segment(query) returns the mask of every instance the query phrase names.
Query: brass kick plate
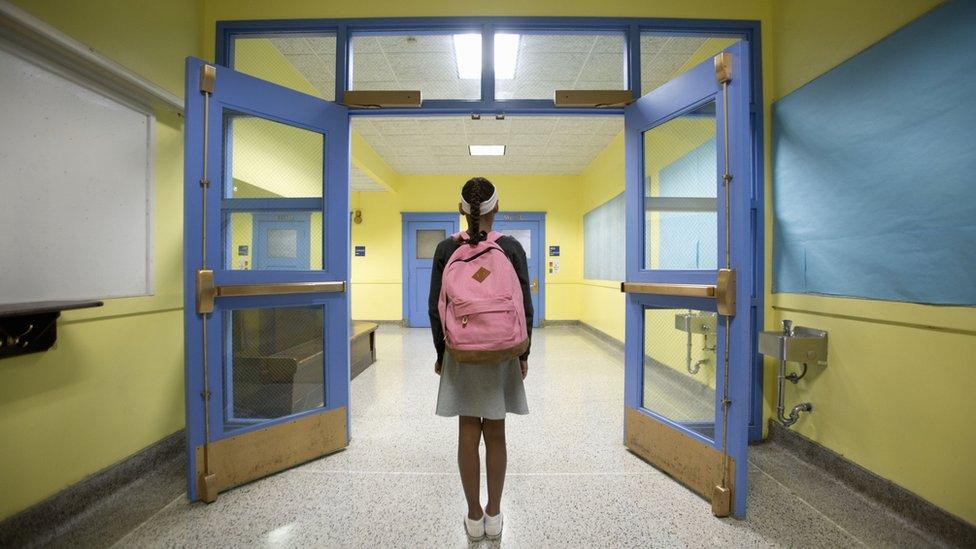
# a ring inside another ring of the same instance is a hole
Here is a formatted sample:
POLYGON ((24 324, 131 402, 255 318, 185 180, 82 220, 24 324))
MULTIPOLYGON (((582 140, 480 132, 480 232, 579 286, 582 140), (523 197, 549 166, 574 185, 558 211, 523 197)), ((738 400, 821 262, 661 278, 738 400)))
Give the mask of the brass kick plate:
POLYGON ((422 104, 422 95, 420 90, 352 90, 344 92, 343 104, 352 108, 419 108, 422 104))
POLYGON ((635 99, 630 91, 626 90, 556 90, 554 96, 554 103, 556 107, 597 108, 605 108, 622 107, 632 103, 635 99))

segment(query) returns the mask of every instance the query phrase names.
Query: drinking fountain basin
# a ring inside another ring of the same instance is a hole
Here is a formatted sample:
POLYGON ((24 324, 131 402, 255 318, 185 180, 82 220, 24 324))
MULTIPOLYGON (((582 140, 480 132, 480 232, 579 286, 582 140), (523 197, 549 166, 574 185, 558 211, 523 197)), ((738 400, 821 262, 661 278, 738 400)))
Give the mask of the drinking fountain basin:
POLYGON ((675 329, 682 331, 697 334, 715 334, 716 328, 716 314, 707 312, 698 313, 690 312, 688 313, 679 313, 675 315, 675 329))
POLYGON ((799 326, 795 326, 788 335, 781 331, 764 331, 759 334, 759 353, 783 361, 808 364, 815 363, 825 367, 827 360, 827 332, 815 329, 799 326))

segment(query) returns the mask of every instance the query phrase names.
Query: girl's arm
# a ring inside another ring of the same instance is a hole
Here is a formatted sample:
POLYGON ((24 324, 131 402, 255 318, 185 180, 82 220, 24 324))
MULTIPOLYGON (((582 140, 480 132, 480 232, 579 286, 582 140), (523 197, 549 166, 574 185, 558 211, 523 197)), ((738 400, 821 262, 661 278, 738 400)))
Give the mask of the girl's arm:
POLYGON ((454 250, 449 250, 451 241, 446 239, 438 245, 435 251, 431 273, 430 290, 428 301, 428 311, 433 340, 437 354, 437 364, 441 364, 445 350, 444 335, 438 305, 442 283, 442 276, 446 261, 454 250))
MULTIPOLYGON (((527 332, 531 346, 531 340, 534 312, 531 296, 529 277, 525 252, 518 240, 514 238, 507 237, 503 239, 499 239, 499 243, 511 261, 514 267, 519 280, 522 291, 524 308, 526 317, 526 322, 527 332), (504 245, 501 244, 504 239, 504 245)), ((519 358, 524 361, 529 357, 530 347, 519 358)))

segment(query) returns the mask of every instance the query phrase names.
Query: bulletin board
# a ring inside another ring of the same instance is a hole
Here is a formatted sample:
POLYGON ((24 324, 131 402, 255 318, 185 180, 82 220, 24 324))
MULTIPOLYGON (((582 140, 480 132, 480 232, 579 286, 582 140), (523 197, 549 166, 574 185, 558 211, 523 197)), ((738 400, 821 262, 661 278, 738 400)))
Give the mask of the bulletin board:
POLYGON ((940 6, 890 36, 775 103, 773 112, 774 292, 819 294, 931 304, 976 305, 976 59, 975 2, 955 0, 940 6))

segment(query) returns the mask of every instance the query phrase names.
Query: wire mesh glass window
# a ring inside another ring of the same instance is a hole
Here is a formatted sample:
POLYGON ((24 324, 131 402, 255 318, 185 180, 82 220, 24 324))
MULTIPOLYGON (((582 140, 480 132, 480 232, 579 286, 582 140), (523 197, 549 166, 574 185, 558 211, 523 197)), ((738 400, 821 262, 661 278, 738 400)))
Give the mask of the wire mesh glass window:
POLYGON ((446 239, 446 231, 439 229, 418 229, 416 232, 416 259, 432 259, 439 243, 446 239))
POLYGON ((712 57, 740 40, 739 38, 731 38, 718 35, 679 35, 657 32, 646 32, 641 34, 640 45, 641 75, 641 95, 646 94, 712 57))
POLYGON ((323 196, 324 172, 324 134, 262 118, 228 111, 224 117, 224 146, 225 150, 224 183, 224 194, 229 198, 295 198, 318 197, 323 196))
POLYGON ((224 359, 224 430, 231 430, 258 423, 263 420, 283 417, 322 407, 324 403, 325 387, 324 379, 323 306, 231 310, 224 315, 225 340, 229 348, 224 359))
POLYGON ((626 279, 626 259, 625 252, 626 246, 625 223, 625 194, 622 193, 584 215, 584 279, 622 281, 626 279))
POLYGON ((351 42, 351 90, 420 90, 423 100, 452 99, 476 100, 481 98, 481 34, 472 32, 429 34, 382 34, 366 33, 354 35, 351 42))
POLYGON ((625 37, 623 33, 551 33, 510 31, 496 33, 494 39, 495 99, 553 99, 556 89, 607 89, 620 90, 627 89, 626 72, 625 37))
POLYGON ((331 101, 335 99, 336 77, 336 54, 337 40, 335 35, 315 33, 275 34, 238 36, 233 39, 233 69, 294 90, 331 101))
POLYGON ((661 309, 647 308, 644 312, 644 354, 642 402, 644 408, 685 426, 709 438, 714 438, 716 370, 716 316, 713 312, 683 309, 661 309))
POLYGON ((643 138, 643 167, 645 195, 644 248, 644 268, 667 270, 714 270, 717 264, 717 213, 716 209, 717 173, 715 102, 710 102, 695 110, 670 120, 645 132, 643 138))

